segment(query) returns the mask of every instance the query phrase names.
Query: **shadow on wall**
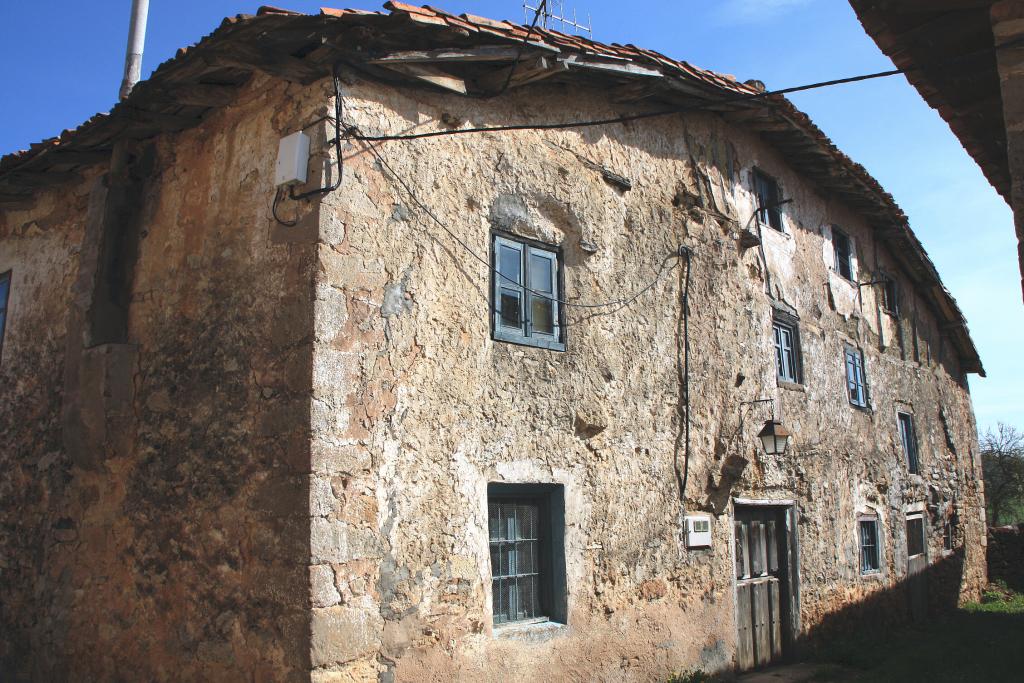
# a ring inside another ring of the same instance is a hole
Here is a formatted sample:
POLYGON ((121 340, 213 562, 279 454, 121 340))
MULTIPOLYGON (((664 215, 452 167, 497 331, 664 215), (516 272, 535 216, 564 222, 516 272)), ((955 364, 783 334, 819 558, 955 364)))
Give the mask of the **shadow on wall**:
MULTIPOLYGON (((893 585, 866 595, 862 598, 821 616, 816 623, 808 624, 805 612, 805 630, 795 644, 793 655, 802 658, 827 654, 853 637, 889 634, 895 629, 913 625, 923 625, 936 618, 957 613, 964 566, 963 546, 915 574, 909 574, 893 585)), ((872 579, 864 576, 865 590, 873 590, 872 579)))

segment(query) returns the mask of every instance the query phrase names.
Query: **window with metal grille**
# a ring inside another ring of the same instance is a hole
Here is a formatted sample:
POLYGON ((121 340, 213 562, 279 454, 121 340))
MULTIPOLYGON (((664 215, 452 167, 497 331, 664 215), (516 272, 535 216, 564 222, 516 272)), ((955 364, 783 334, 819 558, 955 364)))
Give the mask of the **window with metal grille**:
POLYGON ((561 293, 560 257, 557 248, 505 235, 495 234, 493 238, 493 259, 494 265, 492 303, 493 314, 492 329, 494 339, 564 351, 564 333, 559 304, 561 293))
POLYGON ((863 353, 858 349, 847 347, 844 354, 845 358, 846 377, 849 401, 852 405, 864 408, 868 406, 868 398, 863 353))
POLYGON ((880 560, 879 543, 878 522, 877 518, 867 517, 862 517, 859 521, 860 553, 861 569, 862 575, 880 571, 880 560))
POLYGON ((758 221, 778 231, 783 231, 782 215, 780 202, 781 198, 777 181, 756 168, 753 172, 753 182, 757 206, 757 213, 758 221))
POLYGON ((924 524, 922 515, 908 516, 906 522, 907 546, 908 557, 914 557, 925 553, 925 547, 924 524))
POLYGON ((852 250, 851 241, 848 235, 837 228, 833 228, 832 233, 832 240, 834 251, 836 272, 848 280, 853 280, 853 273, 852 250))
POLYGON ((535 502, 525 501, 489 503, 490 548, 492 572, 492 587, 495 624, 534 618, 541 616, 539 562, 539 505, 535 502))
POLYGON ((0 360, 2 360, 3 343, 6 324, 7 311, 12 271, 8 271, 0 275, 0 360))
POLYGON ((782 319, 777 312, 773 323, 773 338, 776 358, 777 376, 778 380, 786 382, 801 383, 801 362, 798 329, 794 320, 787 317, 782 319))
POLYGON ((493 623, 497 625, 534 620, 565 621, 566 611, 564 553, 564 498, 561 485, 519 485, 491 484, 488 488, 488 513, 493 623))
POLYGON ((908 471, 912 474, 918 474, 920 470, 916 435, 912 415, 901 412, 898 415, 898 425, 900 438, 903 451, 907 461, 908 471))

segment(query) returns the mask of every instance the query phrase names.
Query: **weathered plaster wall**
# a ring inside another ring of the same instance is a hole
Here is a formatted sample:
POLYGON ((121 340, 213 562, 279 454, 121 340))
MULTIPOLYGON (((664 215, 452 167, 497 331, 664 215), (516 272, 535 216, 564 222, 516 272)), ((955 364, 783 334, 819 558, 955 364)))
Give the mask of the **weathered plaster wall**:
MULTIPOLYGON (((821 196, 757 139, 707 114, 574 131, 485 134, 382 144, 379 153, 474 253, 487 258, 492 227, 562 247, 568 299, 589 302, 621 298, 642 287, 679 243, 693 247, 691 384, 693 439, 686 508, 716 512, 712 549, 688 552, 678 536, 679 380, 681 267, 677 266, 648 293, 623 310, 569 309, 568 351, 561 353, 492 342, 489 335, 489 270, 424 214, 365 148, 347 145, 344 183, 322 206, 315 323, 312 510, 313 664, 315 680, 533 679, 646 680, 695 666, 714 669, 731 667, 735 644, 730 496, 798 500, 803 633, 810 634, 865 595, 894 589, 905 573, 903 514, 907 503, 957 501, 967 550, 960 594, 973 595, 984 577, 974 421, 956 362, 925 304, 904 287, 904 318, 889 321, 873 288, 858 289, 829 272, 828 225, 836 223, 855 239, 861 273, 882 265, 899 273, 861 219, 837 202, 821 196), (565 485, 569 625, 553 638, 528 643, 495 634, 491 626, 485 489, 488 482, 551 482, 565 485), (748 173, 756 165, 779 178, 786 198, 786 235, 764 230, 766 273, 758 249, 739 246, 753 209, 748 173), (777 387, 771 340, 772 307, 766 289, 800 315, 806 381, 804 387, 777 387), (772 460, 759 453, 753 436, 768 415, 748 408, 740 425, 739 401, 772 396, 796 437, 790 454, 772 460), (883 518, 885 573, 867 581, 857 574, 856 515, 872 507, 883 518), (872 391, 872 411, 856 410, 846 401, 842 343, 863 347, 872 391), (897 439, 896 408, 913 410, 921 437, 922 477, 908 477, 897 439), (632 180, 628 193, 608 184, 584 157, 632 180)), ((476 125, 594 118, 618 114, 599 93, 540 87, 490 103, 347 80, 347 120, 369 134, 429 129, 455 119, 476 125)), ((929 525, 932 554, 942 528, 929 525)))
POLYGON ((96 247, 83 241, 91 182, 69 193, 41 196, 34 210, 3 215, 0 263, 15 272, 3 373, 2 563, 4 656, 0 678, 47 680, 296 680, 309 677, 308 553, 309 394, 311 373, 314 245, 299 232, 282 234, 269 215, 278 138, 321 117, 327 91, 255 78, 234 105, 213 113, 196 129, 155 139, 157 164, 146 185, 140 247, 132 292, 127 341, 84 350, 73 394, 64 393, 63 365, 82 326, 66 338, 67 319, 81 314, 83 292, 68 291, 79 276, 75 255, 96 247), (62 447, 61 416, 69 407, 86 428, 72 440, 74 458, 62 447))
POLYGON ((67 634, 66 611, 75 590, 64 578, 69 562, 52 565, 47 560, 54 556, 70 557, 66 546, 79 539, 60 503, 71 475, 63 454, 60 425, 67 308, 74 280, 89 194, 87 182, 62 192, 40 193, 34 211, 0 212, 0 272, 13 271, 0 371, 0 435, 0 457, 4 473, 0 480, 0 633, 0 677, 9 678, 15 670, 28 671, 33 641, 63 641, 67 634), (43 591, 51 593, 44 602, 36 598, 43 591))
MULTIPOLYGON (((856 289, 829 271, 831 223, 854 237, 859 273, 900 270, 855 214, 819 195, 758 140, 708 114, 578 131, 465 136, 381 145, 380 152, 459 238, 486 259, 492 227, 562 246, 568 298, 587 301, 619 299, 646 284, 680 243, 693 248, 691 339, 692 445, 686 509, 715 512, 713 548, 689 552, 679 538, 681 264, 676 263, 651 291, 621 310, 570 309, 567 352, 542 351, 489 340, 489 270, 429 219, 363 147, 345 146, 345 183, 323 202, 283 203, 280 213, 300 220, 290 229, 271 220, 273 163, 279 136, 311 124, 318 167, 325 144, 326 83, 305 89, 257 78, 235 105, 210 115, 197 129, 155 140, 156 170, 147 187, 126 342, 81 349, 85 265, 95 259, 87 225, 99 205, 95 180, 41 196, 34 210, 0 215, 0 269, 15 271, 1 376, 4 383, 0 570, 3 574, 3 673, 12 679, 209 678, 382 680, 538 678, 648 680, 686 668, 728 669, 735 649, 731 496, 798 500, 802 631, 810 636, 869 595, 885 595, 898 618, 906 563, 902 519, 908 505, 929 505, 930 554, 938 558, 942 518, 955 502, 962 523, 952 592, 972 596, 984 578, 976 435, 956 361, 926 305, 906 285, 898 321, 879 311, 875 288, 856 289), (488 482, 548 482, 564 484, 569 624, 552 638, 523 641, 492 630, 485 494, 488 482), (771 343, 771 298, 800 315, 806 381, 803 387, 777 387, 771 343), (786 198, 786 234, 764 231, 764 254, 741 237, 752 213, 749 174, 754 165, 779 178, 786 198), (791 453, 777 459, 760 456, 753 437, 766 415, 738 402, 772 395, 796 436, 791 453), (883 576, 866 581, 857 574, 856 514, 870 508, 883 520, 883 576), (845 401, 842 343, 864 348, 873 402, 869 413, 845 401), (913 411, 921 438, 922 477, 907 476, 897 440, 896 408, 913 411), (605 182, 595 162, 633 181, 629 192, 605 182)), ((479 124, 615 115, 600 94, 542 87, 487 103, 347 79, 346 115, 366 132, 395 132, 457 119, 479 124)))

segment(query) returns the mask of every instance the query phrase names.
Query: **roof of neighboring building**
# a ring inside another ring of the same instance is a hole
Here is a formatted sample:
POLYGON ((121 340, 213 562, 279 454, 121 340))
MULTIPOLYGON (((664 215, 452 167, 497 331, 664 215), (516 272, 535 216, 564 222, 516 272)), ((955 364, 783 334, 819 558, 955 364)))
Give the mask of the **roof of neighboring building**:
POLYGON ((898 68, 905 70, 907 79, 948 124, 996 190, 1009 202, 1011 185, 1000 82, 990 18, 991 0, 849 0, 866 31, 898 68))
POLYGON ((334 64, 343 62, 380 81, 477 94, 494 94, 512 77, 509 87, 520 87, 541 79, 601 85, 619 105, 643 110, 658 106, 699 106, 759 134, 766 142, 776 148, 796 171, 864 215, 913 280, 915 287, 932 306, 944 332, 955 342, 964 372, 985 373, 960 311, 896 202, 866 170, 839 150, 807 116, 781 95, 764 94, 762 85, 709 71, 633 45, 607 44, 554 31, 464 14, 457 16, 429 6, 420 7, 392 1, 386 3, 387 13, 325 8, 316 16, 266 6, 254 16, 241 15, 224 20, 217 30, 161 65, 107 114, 98 114, 76 128, 0 159, 0 207, 17 207, 30 202, 34 188, 69 182, 81 167, 107 160, 115 141, 123 137, 142 138, 195 126, 211 109, 228 104, 254 71, 308 84, 330 75, 334 64))

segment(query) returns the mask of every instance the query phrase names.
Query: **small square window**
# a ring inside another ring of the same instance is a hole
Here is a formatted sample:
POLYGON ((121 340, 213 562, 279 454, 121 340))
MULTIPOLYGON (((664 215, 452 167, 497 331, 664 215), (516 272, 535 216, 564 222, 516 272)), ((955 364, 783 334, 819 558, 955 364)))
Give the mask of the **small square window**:
POLYGON ((565 623, 567 613, 564 546, 564 491, 561 485, 523 484, 489 484, 488 489, 488 514, 493 622, 495 626, 512 622, 551 621, 565 623))
POLYGON ((493 244, 494 281, 492 307, 492 331, 494 339, 564 351, 563 326, 559 301, 562 297, 561 288, 560 258, 557 248, 500 235, 494 235, 493 244))
POLYGON ((912 414, 900 412, 898 415, 898 425, 901 444, 907 462, 908 470, 911 474, 918 474, 920 469, 919 464, 917 439, 912 414))
POLYGON ((756 169, 753 172, 753 181, 755 197, 757 202, 757 213, 758 221, 778 231, 783 231, 781 207, 781 194, 776 180, 756 169))
POLYGON ((789 316, 782 316, 777 313, 773 323, 773 339, 775 350, 777 373, 777 379, 782 382, 801 383, 801 361, 798 328, 795 320, 789 316))
POLYGON ((908 516, 906 522, 907 546, 908 557, 916 557, 925 553, 925 535, 923 515, 915 515, 913 516, 908 516))
POLYGON ((11 280, 11 271, 7 271, 6 273, 0 274, 0 359, 2 359, 2 354, 7 314, 7 308, 9 296, 11 280))
POLYGON ((844 352, 847 386, 849 401, 852 405, 863 408, 868 407, 868 398, 863 354, 861 350, 850 347, 847 347, 844 352))
POLYGON ((898 316, 899 312, 898 299, 898 285, 895 279, 885 276, 883 284, 883 309, 893 316, 898 316))
POLYGON ((862 574, 867 574, 880 572, 879 527, 877 518, 869 517, 862 517, 859 521, 860 561, 862 574))
POLYGON ((835 271, 848 280, 853 281, 853 269, 852 248, 851 241, 848 235, 837 228, 833 228, 832 233, 832 238, 835 261, 835 271))

